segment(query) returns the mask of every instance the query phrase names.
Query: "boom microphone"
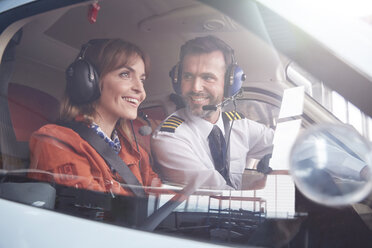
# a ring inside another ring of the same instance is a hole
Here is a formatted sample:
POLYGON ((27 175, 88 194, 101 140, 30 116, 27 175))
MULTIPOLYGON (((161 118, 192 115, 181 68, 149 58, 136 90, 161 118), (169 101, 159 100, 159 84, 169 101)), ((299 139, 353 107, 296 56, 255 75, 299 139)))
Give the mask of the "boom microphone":
POLYGON ((218 107, 216 106, 218 105, 206 105, 201 107, 203 108, 201 109, 208 111, 216 111, 218 107))
POLYGON ((152 132, 152 128, 150 126, 144 125, 145 126, 141 126, 139 129, 139 131, 138 131, 141 136, 146 136, 151 134, 152 132))
POLYGON ((216 111, 219 107, 223 107, 226 103, 227 102, 231 100, 236 100, 239 96, 240 98, 241 93, 243 92, 241 88, 237 93, 232 96, 227 98, 220 103, 216 105, 208 105, 202 106, 202 110, 209 111, 216 111))
POLYGON ((225 100, 220 103, 216 105, 208 105, 202 106, 202 109, 207 111, 212 110, 210 111, 215 111, 220 107, 224 105, 227 101, 231 99, 231 96, 230 98, 226 98, 225 100))
POLYGON ((148 115, 143 113, 144 112, 139 112, 139 117, 141 117, 147 124, 148 125, 141 126, 138 131, 141 136, 146 136, 151 134, 152 132, 151 124, 148 118, 148 115))

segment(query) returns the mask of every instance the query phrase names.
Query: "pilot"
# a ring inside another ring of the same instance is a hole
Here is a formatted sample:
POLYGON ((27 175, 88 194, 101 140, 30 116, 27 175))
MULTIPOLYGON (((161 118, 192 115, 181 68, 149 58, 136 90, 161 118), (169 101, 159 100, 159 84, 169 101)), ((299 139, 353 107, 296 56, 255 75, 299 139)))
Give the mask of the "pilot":
POLYGON ((263 125, 248 119, 241 113, 235 111, 227 112, 222 112, 221 107, 226 99, 233 99, 239 91, 245 76, 242 70, 235 61, 233 49, 217 37, 210 36, 196 38, 188 41, 181 47, 179 63, 170 70, 170 75, 175 92, 184 100, 186 107, 176 111, 161 124, 154 133, 151 140, 151 148, 160 174, 164 180, 173 183, 187 185, 193 184, 195 188, 230 189, 240 189, 242 185, 242 175, 245 169, 248 158, 259 159, 272 151, 273 130, 263 125))
POLYGON ((130 121, 136 118, 139 104, 145 99, 146 95, 144 85, 148 72, 148 60, 144 53, 134 44, 118 39, 98 39, 90 41, 83 46, 77 59, 70 65, 66 71, 67 84, 65 98, 61 108, 60 125, 52 124, 45 125, 33 134, 30 140, 31 162, 31 168, 49 172, 47 173, 30 173, 29 176, 40 180, 51 180, 59 184, 79 188, 125 195, 134 195, 130 189, 122 187, 124 175, 109 166, 91 144, 81 137, 79 133, 64 124, 71 122, 83 125, 95 135, 106 146, 128 166, 127 174, 136 178, 139 185, 151 186, 153 182, 159 183, 160 181, 156 173, 151 168, 148 155, 142 147, 137 144, 131 130, 130 121))

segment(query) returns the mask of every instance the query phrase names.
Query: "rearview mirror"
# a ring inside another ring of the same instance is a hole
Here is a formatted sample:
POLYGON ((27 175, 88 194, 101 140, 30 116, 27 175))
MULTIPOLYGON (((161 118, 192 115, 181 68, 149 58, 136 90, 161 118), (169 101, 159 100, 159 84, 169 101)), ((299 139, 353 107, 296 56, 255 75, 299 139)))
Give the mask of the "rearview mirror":
POLYGON ((308 198, 318 203, 330 206, 338 206, 350 204, 358 202, 362 200, 371 192, 372 186, 371 172, 372 168, 371 146, 369 142, 356 131, 353 127, 345 125, 330 124, 328 125, 321 125, 310 128, 302 133, 293 145, 290 155, 290 172, 298 189, 308 198))

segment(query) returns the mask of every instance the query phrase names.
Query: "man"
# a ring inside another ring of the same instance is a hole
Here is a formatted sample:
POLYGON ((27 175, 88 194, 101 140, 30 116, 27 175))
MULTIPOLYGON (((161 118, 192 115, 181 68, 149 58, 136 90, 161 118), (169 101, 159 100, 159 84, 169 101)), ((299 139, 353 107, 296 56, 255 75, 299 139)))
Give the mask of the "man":
POLYGON ((222 113, 220 106, 224 99, 236 93, 240 88, 244 76, 235 62, 233 51, 228 45, 221 40, 213 36, 206 36, 187 41, 181 48, 180 57, 180 62, 174 67, 170 73, 176 93, 182 96, 187 107, 177 111, 164 121, 153 135, 151 145, 154 157, 159 167, 159 171, 165 181, 183 184, 195 184, 196 188, 203 187, 218 189, 241 189, 241 180, 248 158, 254 158, 259 159, 272 150, 273 130, 267 128, 263 125, 247 119, 241 114, 236 112, 222 113), (218 134, 210 135, 212 130, 218 134))

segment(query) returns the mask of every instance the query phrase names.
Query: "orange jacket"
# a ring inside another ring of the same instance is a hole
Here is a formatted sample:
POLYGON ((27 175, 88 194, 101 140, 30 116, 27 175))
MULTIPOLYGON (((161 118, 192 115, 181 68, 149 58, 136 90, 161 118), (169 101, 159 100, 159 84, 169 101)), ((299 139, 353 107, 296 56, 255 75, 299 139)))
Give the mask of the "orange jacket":
MULTIPOLYGON (((80 137, 77 133, 66 127, 50 124, 42 127, 37 131, 33 133, 30 140, 31 162, 30 168, 45 171, 45 173, 29 173, 29 177, 45 181, 53 181, 59 184, 79 188, 125 195, 133 195, 131 191, 120 186, 119 182, 124 182, 116 172, 114 175, 104 160, 89 143, 80 137)), ((140 146, 138 152, 135 144, 131 144, 123 135, 122 133, 118 132, 119 137, 122 147, 119 155, 128 166, 141 184, 147 186, 159 186, 160 182, 157 175, 152 169, 149 161, 149 157, 145 150, 140 146), (139 161, 141 161, 141 168, 139 168, 139 161)))

